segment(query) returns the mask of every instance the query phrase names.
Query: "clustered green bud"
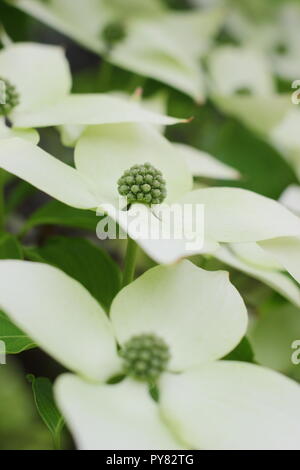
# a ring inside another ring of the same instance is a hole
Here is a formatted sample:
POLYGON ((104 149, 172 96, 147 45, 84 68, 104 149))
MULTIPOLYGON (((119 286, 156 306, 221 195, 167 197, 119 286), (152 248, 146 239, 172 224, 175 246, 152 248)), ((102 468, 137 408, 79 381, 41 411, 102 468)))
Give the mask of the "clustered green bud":
POLYGON ((17 91, 15 86, 8 80, 1 77, 0 78, 0 116, 8 116, 13 109, 19 104, 19 95, 17 91), (1 102, 4 101, 4 103, 1 102))
POLYGON ((150 163, 146 163, 143 165, 135 165, 128 170, 127 169, 118 181, 118 190, 120 195, 127 197, 128 204, 138 202, 148 205, 157 204, 161 204, 165 198, 167 193, 166 190, 166 183, 161 172, 155 168, 150 163))
POLYGON ((165 342, 160 338, 152 334, 143 334, 141 335, 132 337, 124 346, 120 353, 121 356, 124 362, 124 373, 138 380, 150 382, 154 382, 158 377, 166 368, 170 358, 169 349, 165 342))
POLYGON ((288 52, 288 45, 283 42, 279 42, 274 49, 274 52, 279 55, 286 55, 288 52))
POLYGON ((126 36, 126 30, 124 26, 121 22, 111 22, 106 25, 102 31, 102 38, 106 44, 110 47, 112 47, 123 40, 126 36))

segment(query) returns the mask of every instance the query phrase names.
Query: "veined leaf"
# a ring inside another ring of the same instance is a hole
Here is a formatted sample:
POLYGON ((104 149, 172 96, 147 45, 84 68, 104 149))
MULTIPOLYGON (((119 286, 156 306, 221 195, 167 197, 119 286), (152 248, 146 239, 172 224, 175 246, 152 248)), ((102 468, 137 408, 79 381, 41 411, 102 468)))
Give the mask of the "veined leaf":
POLYGON ((75 228, 79 228, 94 231, 96 231, 96 226, 100 219, 95 212, 73 208, 55 200, 52 200, 33 213, 26 222, 21 232, 23 234, 27 233, 31 229, 40 225, 57 225, 75 228))
POLYGON ((60 449, 61 435, 64 425, 64 420, 54 401, 53 388, 52 384, 48 378, 40 377, 36 378, 32 375, 28 375, 28 379, 31 383, 35 402, 38 412, 45 424, 48 428, 52 435, 55 449, 60 449))
POLYGON ((1 233, 0 236, 0 259, 22 259, 22 251, 18 241, 16 237, 8 233, 1 233))
POLYGON ((29 349, 36 347, 34 343, 30 338, 11 322, 4 312, 0 311, 0 340, 4 341, 6 348, 6 354, 17 354, 29 349))
POLYGON ((26 256, 33 261, 46 262, 59 268, 85 286, 107 312, 114 297, 120 289, 121 281, 121 273, 119 268, 115 262, 109 257, 105 251, 97 247, 87 240, 78 237, 70 238, 60 236, 49 239, 47 243, 43 247, 26 250, 26 256))

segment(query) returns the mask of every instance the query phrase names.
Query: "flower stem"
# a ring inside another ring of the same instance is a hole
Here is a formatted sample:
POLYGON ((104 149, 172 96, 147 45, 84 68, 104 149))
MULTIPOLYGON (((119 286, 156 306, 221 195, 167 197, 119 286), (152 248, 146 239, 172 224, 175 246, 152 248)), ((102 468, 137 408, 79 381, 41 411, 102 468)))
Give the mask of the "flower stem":
POLYGON ((128 239, 125 259, 124 268, 122 287, 124 287, 131 283, 133 281, 135 272, 136 260, 138 248, 138 246, 135 241, 128 237, 128 239))
POLYGON ((60 433, 58 433, 58 435, 53 437, 53 444, 54 450, 62 450, 61 443, 60 433))
POLYGON ((112 67, 110 63, 107 59, 108 58, 104 58, 102 61, 100 69, 98 84, 98 88, 99 92, 106 92, 109 86, 112 71, 112 67))

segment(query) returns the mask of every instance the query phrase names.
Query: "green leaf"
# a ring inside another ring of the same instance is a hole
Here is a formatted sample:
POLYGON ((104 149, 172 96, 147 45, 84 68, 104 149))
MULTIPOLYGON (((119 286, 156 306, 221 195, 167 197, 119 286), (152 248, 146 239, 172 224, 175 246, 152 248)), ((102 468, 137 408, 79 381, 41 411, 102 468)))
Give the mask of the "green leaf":
POLYGON ((19 180, 14 189, 10 192, 9 198, 7 200, 5 206, 5 210, 7 214, 11 213, 17 209, 24 201, 36 191, 36 188, 35 188, 31 185, 25 181, 19 180))
POLYGON ((22 250, 20 245, 16 237, 8 233, 1 233, 0 236, 0 259, 22 259, 22 250))
POLYGON ((101 219, 95 212, 73 208, 55 200, 54 199, 40 208, 31 215, 22 229, 21 234, 22 236, 34 227, 41 225, 57 225, 75 228, 79 228, 94 231, 95 233, 97 224, 101 219))
POLYGON ((292 363, 292 355, 295 350, 291 347, 294 341, 300 339, 300 309, 286 302, 279 300, 277 296, 273 296, 269 301, 260 306, 258 315, 252 325, 249 334, 252 346, 255 352, 255 356, 260 364, 292 376, 299 375, 300 366, 292 363))
POLYGON ((6 365, 0 368, 0 450, 49 450, 53 449, 52 439, 48 431, 42 422, 37 419, 37 414, 28 385, 24 379, 24 374, 21 365, 11 359, 6 365))
POLYGON ((56 449, 60 449, 61 436, 62 430, 64 426, 64 421, 62 416, 55 403, 54 399, 53 388, 52 384, 48 378, 40 377, 36 378, 32 375, 28 375, 27 378, 31 383, 34 396, 35 403, 39 414, 51 433, 53 438, 54 446, 56 449))
POLYGON ((236 120, 222 114, 209 102, 205 105, 200 107, 193 106, 182 96, 176 94, 169 102, 168 114, 175 116, 192 116, 196 118, 187 126, 180 126, 180 135, 177 126, 169 126, 166 131, 167 137, 171 140, 184 142, 209 153, 224 163, 238 170, 242 177, 239 181, 215 181, 215 186, 230 186, 239 187, 253 191, 271 198, 277 199, 287 186, 297 182, 296 175, 282 155, 260 137, 236 120))
POLYGON ((228 185, 241 187, 269 197, 277 199, 283 191, 288 185, 296 182, 296 177, 289 165, 278 152, 265 142, 238 122, 231 120, 227 121, 220 129, 219 135, 217 135, 209 149, 211 153, 225 163, 230 165, 239 170, 242 176, 242 180, 238 182, 229 182, 228 185), (272 171, 270 174, 270 167, 272 171))
POLYGON ((251 345, 249 341, 245 336, 238 345, 233 351, 223 358, 223 360, 236 361, 255 363, 254 358, 254 354, 251 345))
POLYGON ((105 310, 109 310, 112 300, 120 289, 121 283, 121 273, 119 268, 115 262, 109 257, 105 251, 97 247, 87 240, 78 237, 68 238, 61 236, 49 238, 43 247, 26 250, 26 256, 33 261, 43 261, 59 268, 67 274, 74 278, 84 285, 105 310))
POLYGON ((4 312, 0 311, 0 340, 4 341, 6 348, 6 354, 17 354, 26 350, 34 348, 36 346, 32 340, 17 327, 11 322, 4 312))

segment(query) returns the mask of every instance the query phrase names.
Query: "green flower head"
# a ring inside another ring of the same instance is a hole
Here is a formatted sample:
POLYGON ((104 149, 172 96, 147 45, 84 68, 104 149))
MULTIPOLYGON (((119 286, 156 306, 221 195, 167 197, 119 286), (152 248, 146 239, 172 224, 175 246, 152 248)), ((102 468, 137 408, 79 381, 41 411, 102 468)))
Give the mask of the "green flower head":
POLYGON ((106 44, 110 47, 111 47, 122 41, 126 36, 126 30, 123 24, 120 22, 115 21, 115 22, 108 23, 103 29, 101 33, 102 38, 106 44))
POLYGON ((143 334, 141 335, 132 337, 124 346, 120 354, 124 361, 124 372, 136 379, 151 382, 158 378, 161 373, 165 370, 170 358, 169 349, 165 342, 162 339, 155 335, 149 334, 143 334))
POLYGON ((166 190, 166 183, 161 172, 154 167, 150 163, 146 163, 143 165, 133 165, 130 169, 125 171, 121 178, 118 181, 118 188, 119 194, 126 197, 129 204, 131 203, 138 202, 148 205, 157 204, 161 204, 165 198, 167 193, 166 190))

